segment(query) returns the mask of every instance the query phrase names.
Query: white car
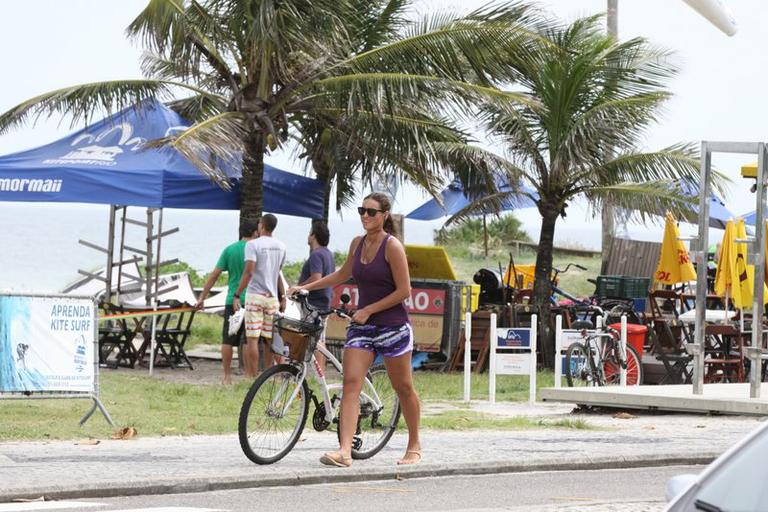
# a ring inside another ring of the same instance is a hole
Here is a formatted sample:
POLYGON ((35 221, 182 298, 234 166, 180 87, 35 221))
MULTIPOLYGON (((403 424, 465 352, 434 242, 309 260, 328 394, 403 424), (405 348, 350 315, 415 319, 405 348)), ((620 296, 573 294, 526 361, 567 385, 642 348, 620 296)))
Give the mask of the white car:
POLYGON ((681 475, 671 478, 667 484, 666 496, 669 503, 665 510, 671 512, 768 512, 768 421, 764 421, 760 426, 714 461, 699 475, 681 475))

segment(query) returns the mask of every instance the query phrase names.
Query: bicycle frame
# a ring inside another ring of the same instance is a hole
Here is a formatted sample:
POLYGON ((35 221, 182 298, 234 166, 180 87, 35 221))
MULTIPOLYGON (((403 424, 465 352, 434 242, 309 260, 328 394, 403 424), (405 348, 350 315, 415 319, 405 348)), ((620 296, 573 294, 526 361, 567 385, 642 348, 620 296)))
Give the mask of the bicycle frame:
MULTIPOLYGON (((326 421, 330 423, 334 422, 337 418, 332 398, 332 392, 338 389, 340 397, 342 388, 342 384, 328 384, 323 371, 317 361, 315 352, 319 352, 336 368, 341 370, 342 366, 336 357, 323 346, 318 346, 318 337, 313 337, 308 350, 313 350, 310 360, 301 362, 300 372, 294 389, 281 411, 281 417, 287 412, 300 391, 303 383, 311 373, 320 386, 321 397, 325 407, 326 421)), ((366 375, 360 397, 374 404, 377 412, 381 412, 384 406, 371 380, 366 375), (367 389, 370 394, 366 393, 367 389)), ((290 364, 299 365, 292 361, 290 364)), ((282 385, 288 385, 287 381, 282 385)))
POLYGON ((588 352, 592 375, 598 378, 599 385, 602 386, 607 384, 604 365, 606 355, 608 350, 607 345, 609 340, 616 349, 619 359, 619 364, 626 367, 626 357, 623 353, 623 348, 621 343, 617 341, 614 335, 610 332, 589 335, 584 337, 584 345, 588 352), (597 340, 601 341, 598 346, 597 340))

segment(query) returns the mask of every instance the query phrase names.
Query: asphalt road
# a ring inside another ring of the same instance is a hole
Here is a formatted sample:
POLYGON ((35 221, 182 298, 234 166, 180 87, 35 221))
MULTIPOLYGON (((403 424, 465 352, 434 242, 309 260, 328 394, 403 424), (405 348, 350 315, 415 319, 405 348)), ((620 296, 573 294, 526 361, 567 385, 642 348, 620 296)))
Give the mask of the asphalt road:
MULTIPOLYGON (((493 512, 509 511, 548 512, 552 511, 585 512, 610 511, 652 512, 662 510, 666 481, 672 476, 683 473, 698 473, 703 467, 674 466, 663 468, 647 468, 589 471, 566 471, 415 479, 343 484, 330 484, 169 495, 139 496, 122 498, 70 500, 63 502, 49 502, 58 509, 105 511, 192 512, 269 510, 299 512, 314 512, 322 510, 397 512, 444 511, 462 512, 475 511, 493 512)), ((36 503, 37 507, 19 504, 0 504, 0 512, 23 512, 29 510, 48 510, 47 503, 36 503)))

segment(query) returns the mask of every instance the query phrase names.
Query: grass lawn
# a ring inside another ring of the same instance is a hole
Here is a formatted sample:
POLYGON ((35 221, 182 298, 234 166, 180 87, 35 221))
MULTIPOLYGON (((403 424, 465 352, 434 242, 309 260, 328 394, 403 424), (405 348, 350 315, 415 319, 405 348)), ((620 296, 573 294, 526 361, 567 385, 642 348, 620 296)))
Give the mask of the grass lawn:
MULTIPOLYGON (((102 401, 120 427, 133 426, 141 436, 236 433, 239 408, 249 385, 243 382, 230 389, 217 385, 170 383, 143 375, 129 375, 119 372, 101 372, 102 401)), ((0 441, 16 440, 72 439, 89 437, 106 438, 114 432, 97 411, 82 429, 77 423, 90 405, 86 400, 21 400, 0 400, 0 415, 2 422, 0 441)), ((581 420, 548 420, 492 417, 459 408, 424 416, 423 425, 428 428, 447 429, 495 428, 504 429, 537 428, 592 428, 581 420)), ((463 392, 463 375, 432 372, 415 372, 416 387, 427 410, 430 401, 461 401, 463 392)), ((475 272, 481 268, 507 268, 509 253, 504 250, 492 251, 488 257, 464 247, 449 247, 448 251, 459 279, 470 283, 475 272)), ((601 258, 565 256, 555 253, 554 266, 562 269, 570 261, 588 267, 587 271, 573 269, 561 277, 560 287, 576 295, 590 295, 595 289, 586 279, 597 277, 601 258)), ((196 315, 191 336, 187 343, 188 348, 201 344, 216 344, 220 342, 222 320, 220 316, 200 313, 196 315)), ((523 402, 528 398, 527 376, 497 376, 497 401, 523 402)), ((472 400, 488 400, 488 376, 472 374, 472 400)), ((535 252, 523 251, 515 260, 516 264, 535 264, 535 252)), ((552 386, 552 372, 539 372, 539 387, 552 386)))
MULTIPOLYGON (((101 398, 116 423, 116 427, 134 427, 141 436, 213 434, 235 433, 242 400, 250 384, 244 381, 230 388, 217 385, 171 383, 144 375, 129 375, 116 371, 101 373, 101 398)), ((109 426, 97 410, 83 428, 78 427, 78 422, 90 405, 87 400, 20 400, 0 400, 0 415, 3 419, 0 431, 0 441, 93 438, 109 438, 116 430, 109 426)), ((465 429, 592 428, 580 419, 543 420, 524 418, 502 418, 485 415, 462 409, 463 375, 432 372, 415 372, 415 384, 427 411, 432 401, 455 401, 456 410, 424 414, 423 427, 439 429, 465 429)), ((497 401, 527 401, 527 377, 511 376, 497 376, 497 401)), ((473 375, 472 400, 487 399, 488 375, 473 375)), ((539 372, 539 387, 552 386, 552 373, 539 372)))

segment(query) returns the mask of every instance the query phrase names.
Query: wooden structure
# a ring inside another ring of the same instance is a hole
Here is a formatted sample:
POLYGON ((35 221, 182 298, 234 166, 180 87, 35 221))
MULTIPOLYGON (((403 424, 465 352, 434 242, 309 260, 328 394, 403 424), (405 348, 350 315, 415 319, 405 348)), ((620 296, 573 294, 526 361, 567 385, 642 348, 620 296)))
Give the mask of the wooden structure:
POLYGON ((621 275, 639 277, 653 277, 657 266, 661 248, 661 243, 614 238, 608 251, 607 262, 600 271, 601 275, 621 275))
MULTIPOLYGON (((470 356, 472 368, 477 374, 485 370, 487 365, 490 345, 490 316, 492 311, 485 311, 472 312, 471 339, 471 352, 470 356)), ((463 371, 464 367, 465 339, 464 331, 462 329, 459 341, 449 361, 448 368, 449 371, 463 371)))

